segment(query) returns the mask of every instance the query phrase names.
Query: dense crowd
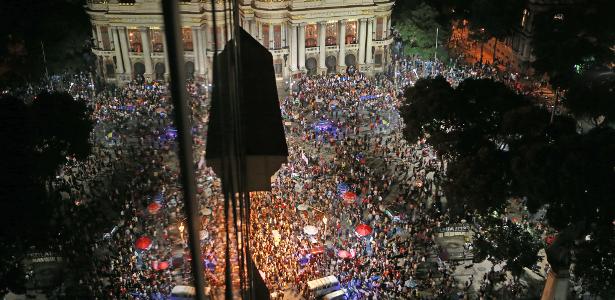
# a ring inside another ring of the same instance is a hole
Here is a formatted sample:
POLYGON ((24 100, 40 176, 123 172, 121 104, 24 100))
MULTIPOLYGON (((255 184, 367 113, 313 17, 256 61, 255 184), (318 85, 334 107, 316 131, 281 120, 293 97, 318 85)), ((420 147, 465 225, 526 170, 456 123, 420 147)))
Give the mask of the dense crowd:
POLYGON ((484 78, 493 79, 504 83, 521 94, 529 95, 542 100, 550 100, 550 91, 547 83, 545 79, 539 81, 533 80, 529 80, 529 78, 517 73, 510 72, 493 64, 447 64, 441 61, 435 61, 425 60, 415 57, 407 57, 398 60, 397 63, 389 66, 388 74, 400 86, 405 86, 410 85, 420 78, 442 76, 454 87, 467 78, 484 78))
POLYGON ((400 124, 396 109, 399 104, 393 85, 384 77, 370 78, 358 73, 311 78, 304 77, 296 83, 294 92, 282 102, 285 119, 291 122, 286 134, 290 150, 289 163, 279 171, 272 194, 261 194, 253 198, 253 220, 261 220, 252 223, 254 236, 252 240, 256 263, 272 290, 282 291, 292 286, 299 287, 307 297, 305 282, 334 274, 356 299, 400 299, 421 296, 448 295, 454 287, 450 268, 437 258, 438 249, 434 242, 434 230, 443 220, 427 205, 437 200, 439 195, 434 188, 434 175, 443 169, 430 148, 422 144, 408 145, 397 129, 400 124), (387 207, 399 207, 408 217, 399 222, 385 215, 387 207), (355 227, 364 223, 373 229, 372 233, 365 237, 355 234, 355 227), (347 186, 345 193, 350 192, 357 196, 348 200, 338 191, 338 186, 347 186), (307 226, 314 226, 319 229, 316 235, 307 234, 303 229, 307 226), (351 257, 339 258, 340 251, 351 253, 351 257), (425 276, 418 274, 425 270, 425 276))
MULTIPOLYGON (((416 59, 403 59, 390 72, 370 77, 353 70, 345 74, 301 78, 293 83, 290 94, 281 101, 290 158, 275 177, 272 192, 252 194, 251 241, 254 260, 271 291, 279 295, 292 290, 307 297, 306 281, 334 274, 353 299, 400 299, 431 298, 465 292, 458 288, 452 274, 452 266, 440 258, 442 251, 436 243, 434 229, 453 222, 443 210, 438 183, 447 166, 429 146, 421 142, 410 144, 403 139, 398 109, 402 102, 402 88, 425 76, 443 75, 455 86, 464 78, 501 76, 497 71, 486 67, 449 66, 416 59), (372 232, 359 235, 356 229, 360 225, 367 225, 372 232)), ((119 88, 106 88, 95 92, 90 77, 83 75, 56 81, 56 89, 61 86, 75 96, 89 101, 96 124, 92 137, 93 153, 85 162, 70 159, 52 185, 77 206, 103 202, 108 204, 104 213, 117 214, 114 225, 102 236, 93 238, 93 273, 82 282, 100 299, 165 299, 173 286, 190 282, 189 255, 183 215, 183 203, 175 152, 176 131, 172 123, 173 110, 165 83, 131 83, 119 88)), ((219 181, 203 161, 207 124, 207 92, 204 86, 190 82, 186 85, 189 90, 197 171, 198 197, 201 207, 201 245, 208 282, 214 287, 224 285, 223 206, 219 181)), ((512 85, 518 78, 498 77, 512 85)), ((24 92, 34 95, 36 88, 24 92)))

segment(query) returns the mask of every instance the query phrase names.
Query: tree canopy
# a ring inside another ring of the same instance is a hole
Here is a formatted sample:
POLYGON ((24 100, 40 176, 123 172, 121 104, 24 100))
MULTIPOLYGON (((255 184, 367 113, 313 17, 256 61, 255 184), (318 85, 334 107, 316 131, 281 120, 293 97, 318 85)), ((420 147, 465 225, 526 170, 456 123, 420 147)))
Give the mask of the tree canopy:
POLYGON ((4 82, 13 82, 34 81, 44 76, 45 65, 51 74, 65 71, 86 70, 93 60, 90 52, 91 40, 91 26, 87 15, 82 5, 86 1, 74 0, 55 0, 51 1, 23 0, 18 1, 8 0, 3 2, 0 14, 0 56, 0 80, 4 82), (43 46, 45 55, 46 65, 43 59, 43 46))
POLYGON ((46 250, 53 246, 65 220, 64 215, 60 213, 64 206, 49 188, 48 182, 56 173, 59 167, 66 162, 66 156, 73 156, 83 158, 90 154, 89 133, 94 125, 89 117, 90 112, 83 100, 75 100, 65 93, 40 94, 32 104, 25 104, 23 100, 8 96, 0 98, 0 137, 3 141, 3 147, 0 147, 0 168, 2 172, 0 188, 0 208, 5 214, 0 220, 0 255, 3 261, 0 271, 0 292, 7 289, 18 290, 24 282, 17 277, 22 271, 20 265, 25 254, 32 249, 46 250))
POLYGON ((436 51, 435 45, 437 37, 438 43, 438 47, 437 54, 440 59, 447 57, 446 46, 449 34, 449 30, 447 25, 443 25, 438 22, 439 15, 436 9, 422 1, 407 1, 399 5, 396 9, 394 24, 396 30, 400 33, 404 46, 404 55, 417 55, 423 58, 433 58, 436 51), (438 27, 438 32, 435 31, 438 27))
POLYGON ((540 240, 524 227, 509 220, 505 221, 490 213, 478 220, 484 230, 476 235, 474 243, 475 247, 473 250, 475 257, 487 258, 494 264, 498 264, 504 262, 503 268, 508 271, 517 279, 523 274, 525 268, 529 268, 537 262, 538 258, 538 252, 542 246, 540 240))
MULTIPOLYGON (((467 79, 454 89, 442 78, 420 80, 405 91, 406 103, 400 111, 406 125, 404 132, 405 137, 411 144, 423 138, 437 150, 439 155, 448 160, 447 174, 442 186, 452 209, 461 207, 486 213, 503 207, 509 198, 516 197, 527 199, 526 204, 532 213, 542 206, 548 210, 546 216, 549 225, 559 230, 572 227, 583 236, 590 235, 594 249, 578 245, 572 248, 585 255, 575 255, 575 260, 578 264, 576 275, 588 282, 598 280, 599 276, 613 278, 613 252, 608 250, 613 241, 615 213, 615 154, 615 129, 605 126, 597 127, 584 134, 577 133, 575 120, 566 116, 557 116, 550 123, 550 113, 544 108, 533 105, 530 101, 516 94, 504 85, 486 80, 467 79)), ((595 285, 592 292, 600 292, 595 285)), ((488 228, 496 233, 499 228, 488 228)))

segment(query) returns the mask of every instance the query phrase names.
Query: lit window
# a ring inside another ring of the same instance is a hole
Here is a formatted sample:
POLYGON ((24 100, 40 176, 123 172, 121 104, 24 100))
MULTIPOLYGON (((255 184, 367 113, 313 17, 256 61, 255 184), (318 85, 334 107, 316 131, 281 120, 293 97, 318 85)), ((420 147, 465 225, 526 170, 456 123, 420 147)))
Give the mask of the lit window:
POLYGON ((128 35, 130 46, 130 51, 133 52, 142 52, 142 48, 141 37, 140 31, 137 29, 128 29, 128 35))
POLYGON ((326 26, 326 46, 333 46, 337 45, 338 33, 338 27, 337 22, 333 23, 327 23, 326 26))
POLYGON ((310 24, 305 26, 305 47, 314 47, 318 46, 318 29, 316 24, 310 24))

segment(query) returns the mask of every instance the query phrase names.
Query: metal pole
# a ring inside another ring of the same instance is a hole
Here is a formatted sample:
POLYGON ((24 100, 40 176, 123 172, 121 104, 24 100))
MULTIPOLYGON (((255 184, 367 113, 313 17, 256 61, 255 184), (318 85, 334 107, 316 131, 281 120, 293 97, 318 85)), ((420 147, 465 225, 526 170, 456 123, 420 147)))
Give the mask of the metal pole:
POLYGON ((52 88, 53 88, 53 85, 51 83, 48 71, 48 69, 47 65, 45 52, 44 45, 43 41, 41 39, 41 45, 43 60, 44 63, 46 76, 48 81, 52 88))
POLYGON ((437 26, 436 31, 435 47, 434 56, 434 61, 437 61, 437 55, 438 43, 439 29, 437 26))
POLYGON ((559 103, 559 88, 556 88, 555 93, 555 101, 552 110, 550 118, 550 123, 552 124, 554 121, 555 114, 557 107, 559 103))
POLYGON ((175 110, 175 125, 178 130, 178 138, 180 166, 189 237, 189 245, 192 256, 192 271, 196 292, 196 299, 205 300, 205 282, 203 274, 202 256, 200 246, 198 217, 199 205, 196 199, 196 187, 194 169, 190 118, 191 114, 188 108, 183 54, 183 44, 180 39, 180 21, 177 0, 162 0, 162 9, 164 22, 170 73, 170 90, 175 110))

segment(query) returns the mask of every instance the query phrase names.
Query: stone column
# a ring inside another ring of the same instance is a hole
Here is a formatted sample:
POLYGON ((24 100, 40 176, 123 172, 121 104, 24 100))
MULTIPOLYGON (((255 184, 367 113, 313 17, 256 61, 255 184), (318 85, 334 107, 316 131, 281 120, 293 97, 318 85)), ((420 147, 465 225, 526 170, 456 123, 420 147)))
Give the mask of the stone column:
MULTIPOLYGON (((164 52, 163 52, 165 69, 164 75, 166 81, 169 77, 169 67, 168 52, 168 48, 165 34, 162 34, 163 48, 164 52)), ((162 32, 164 33, 164 28, 161 28, 162 32)))
POLYGON ((297 24, 291 24, 290 39, 289 37, 290 47, 290 57, 291 61, 290 66, 291 71, 295 71, 297 70, 298 56, 298 28, 297 24))
POLYGON ((210 49, 209 43, 210 41, 213 42, 212 45, 215 44, 214 38, 213 35, 213 30, 214 30, 211 25, 207 24, 205 28, 205 38, 208 43, 207 45, 206 43, 206 48, 212 51, 213 51, 213 45, 210 49))
POLYGON ((207 69, 208 62, 207 59, 207 42, 205 32, 202 27, 198 29, 198 35, 200 48, 199 51, 200 59, 199 57, 200 66, 200 70, 199 74, 203 77, 205 76, 207 69))
POLYGON ((97 40, 97 44, 99 49, 107 50, 109 49, 104 49, 104 47, 102 39, 101 31, 100 26, 96 25, 95 26, 97 40))
POLYGON ((339 49, 338 60, 338 66, 343 67, 345 67, 345 57, 346 55, 345 50, 346 38, 345 40, 346 32, 346 20, 340 20, 338 24, 339 29, 338 40, 339 49))
POLYGON ((111 29, 113 28, 112 26, 108 26, 107 29, 108 33, 108 37, 112 40, 110 41, 109 42, 111 47, 107 50, 113 50, 115 46, 115 44, 113 42, 114 31, 111 29))
POLYGON ((143 51, 144 60, 145 68, 145 72, 144 77, 148 78, 149 77, 153 74, 153 70, 152 63, 150 46, 151 44, 147 27, 139 27, 140 31, 143 51))
POLYGON ((326 69, 326 22, 319 22, 318 24, 319 28, 319 32, 318 36, 319 40, 319 68, 324 69, 326 69))
POLYGON ((92 38, 95 43, 94 45, 93 45, 95 49, 100 48, 100 44, 98 36, 99 36, 96 29, 97 26, 93 25, 92 26, 92 38))
POLYGON ((301 70, 305 69, 305 24, 301 24, 298 29, 298 44, 299 48, 298 55, 298 68, 301 70))
POLYGON ((281 47, 284 48, 288 47, 288 38, 287 27, 287 23, 282 23, 280 24, 281 28, 281 36, 282 40, 281 43, 281 47))
POLYGON ((256 38, 257 38, 256 21, 253 19, 249 21, 249 31, 252 36, 256 38))
POLYGON ((200 73, 200 54, 199 56, 200 48, 198 34, 198 27, 192 27, 191 30, 192 36, 193 52, 192 50, 194 57, 195 75, 200 73))
POLYGON ((275 24, 269 23, 269 49, 275 49, 275 45, 274 30, 274 25, 275 24))
POLYGON ((130 77, 132 74, 132 67, 129 56, 130 49, 128 46, 128 41, 126 31, 126 27, 119 27, 118 30, 119 36, 119 40, 121 48, 122 55, 124 62, 124 68, 125 74, 129 75, 130 77))
POLYGON ((372 51, 373 43, 373 31, 374 19, 368 19, 367 24, 367 33, 366 31, 367 36, 366 49, 366 53, 365 64, 369 64, 373 63, 373 55, 372 51))
POLYGON ((383 16, 382 27, 382 39, 385 40, 388 38, 388 28, 387 26, 388 22, 388 18, 387 16, 383 16))
POLYGON ((264 43, 262 29, 262 23, 257 23, 257 40, 262 44, 264 43))
POLYGON ((122 74, 124 73, 124 69, 123 56, 121 52, 121 50, 118 33, 118 28, 114 27, 113 27, 111 31, 112 31, 113 46, 115 53, 115 57, 116 73, 118 74, 122 74))
POLYGON ((361 65, 365 63, 365 59, 367 32, 366 19, 360 19, 359 22, 359 53, 357 61, 357 65, 361 65))
POLYGON ((230 18, 233 18, 231 17, 230 16, 228 21, 225 21, 225 25, 230 25, 229 26, 225 26, 226 28, 226 39, 224 41, 224 46, 223 46, 224 48, 226 44, 231 38, 233 33, 232 30, 232 26, 231 28, 230 24, 227 24, 227 22, 230 23, 230 18))

